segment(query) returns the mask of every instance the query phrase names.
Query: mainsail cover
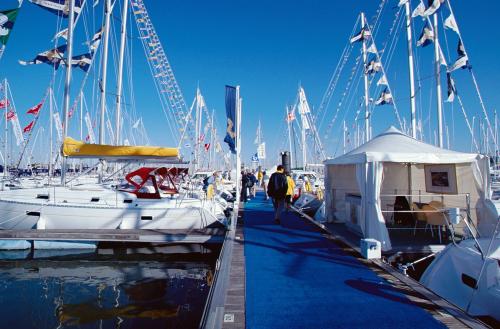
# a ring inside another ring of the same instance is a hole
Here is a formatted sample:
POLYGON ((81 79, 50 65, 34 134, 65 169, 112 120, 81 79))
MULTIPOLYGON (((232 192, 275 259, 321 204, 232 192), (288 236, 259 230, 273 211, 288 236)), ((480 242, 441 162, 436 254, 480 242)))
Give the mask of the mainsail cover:
POLYGON ((62 152, 64 157, 95 158, 110 160, 144 160, 148 159, 171 160, 179 160, 179 152, 178 148, 171 148, 151 146, 126 146, 122 145, 118 146, 95 144, 89 144, 66 137, 62 146, 62 152))

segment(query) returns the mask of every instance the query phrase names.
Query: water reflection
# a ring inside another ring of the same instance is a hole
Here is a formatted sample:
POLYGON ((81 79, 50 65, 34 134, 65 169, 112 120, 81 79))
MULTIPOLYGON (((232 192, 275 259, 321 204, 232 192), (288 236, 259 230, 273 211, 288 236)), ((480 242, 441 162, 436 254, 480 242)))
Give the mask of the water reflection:
POLYGON ((95 255, 84 259, 59 259, 0 260, 0 316, 2 316, 2 327, 35 328, 197 328, 211 283, 213 263, 203 260, 177 260, 159 258, 155 255, 108 257, 104 259, 95 255))

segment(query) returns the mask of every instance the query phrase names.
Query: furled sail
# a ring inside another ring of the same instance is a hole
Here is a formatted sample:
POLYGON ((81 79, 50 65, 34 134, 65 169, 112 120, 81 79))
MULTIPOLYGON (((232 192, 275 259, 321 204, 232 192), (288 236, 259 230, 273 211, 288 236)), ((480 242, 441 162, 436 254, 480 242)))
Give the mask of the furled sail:
POLYGON ((179 152, 178 148, 171 148, 152 146, 128 146, 122 145, 118 146, 95 144, 89 144, 67 137, 64 141, 62 148, 63 156, 69 157, 88 158, 96 158, 110 160, 144 160, 148 159, 171 160, 179 160, 179 152))

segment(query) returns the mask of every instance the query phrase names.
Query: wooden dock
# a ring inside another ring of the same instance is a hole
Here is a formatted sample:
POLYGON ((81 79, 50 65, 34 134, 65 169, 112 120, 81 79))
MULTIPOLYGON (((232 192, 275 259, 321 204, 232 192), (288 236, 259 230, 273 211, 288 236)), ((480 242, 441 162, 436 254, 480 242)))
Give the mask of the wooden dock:
POLYGON ((197 244, 208 244, 212 243, 221 244, 224 240, 226 230, 223 228, 208 228, 206 229, 176 230, 157 230, 135 229, 117 229, 95 230, 84 229, 74 230, 49 229, 45 230, 38 230, 34 229, 26 230, 0 230, 0 240, 39 240, 62 241, 103 241, 110 242, 151 243, 180 244, 184 243, 197 244))

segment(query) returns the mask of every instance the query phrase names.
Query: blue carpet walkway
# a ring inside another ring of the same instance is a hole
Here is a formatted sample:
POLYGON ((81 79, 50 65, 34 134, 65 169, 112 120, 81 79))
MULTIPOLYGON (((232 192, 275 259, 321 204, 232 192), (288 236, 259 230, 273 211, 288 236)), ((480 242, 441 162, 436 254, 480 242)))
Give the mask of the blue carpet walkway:
POLYGON ((250 329, 283 328, 441 328, 445 327, 424 310, 410 302, 407 297, 382 279, 355 258, 344 253, 335 243, 324 238, 314 226, 293 214, 284 214, 281 226, 273 222, 272 202, 264 201, 262 193, 245 205, 244 223, 246 274, 246 326, 250 329))

